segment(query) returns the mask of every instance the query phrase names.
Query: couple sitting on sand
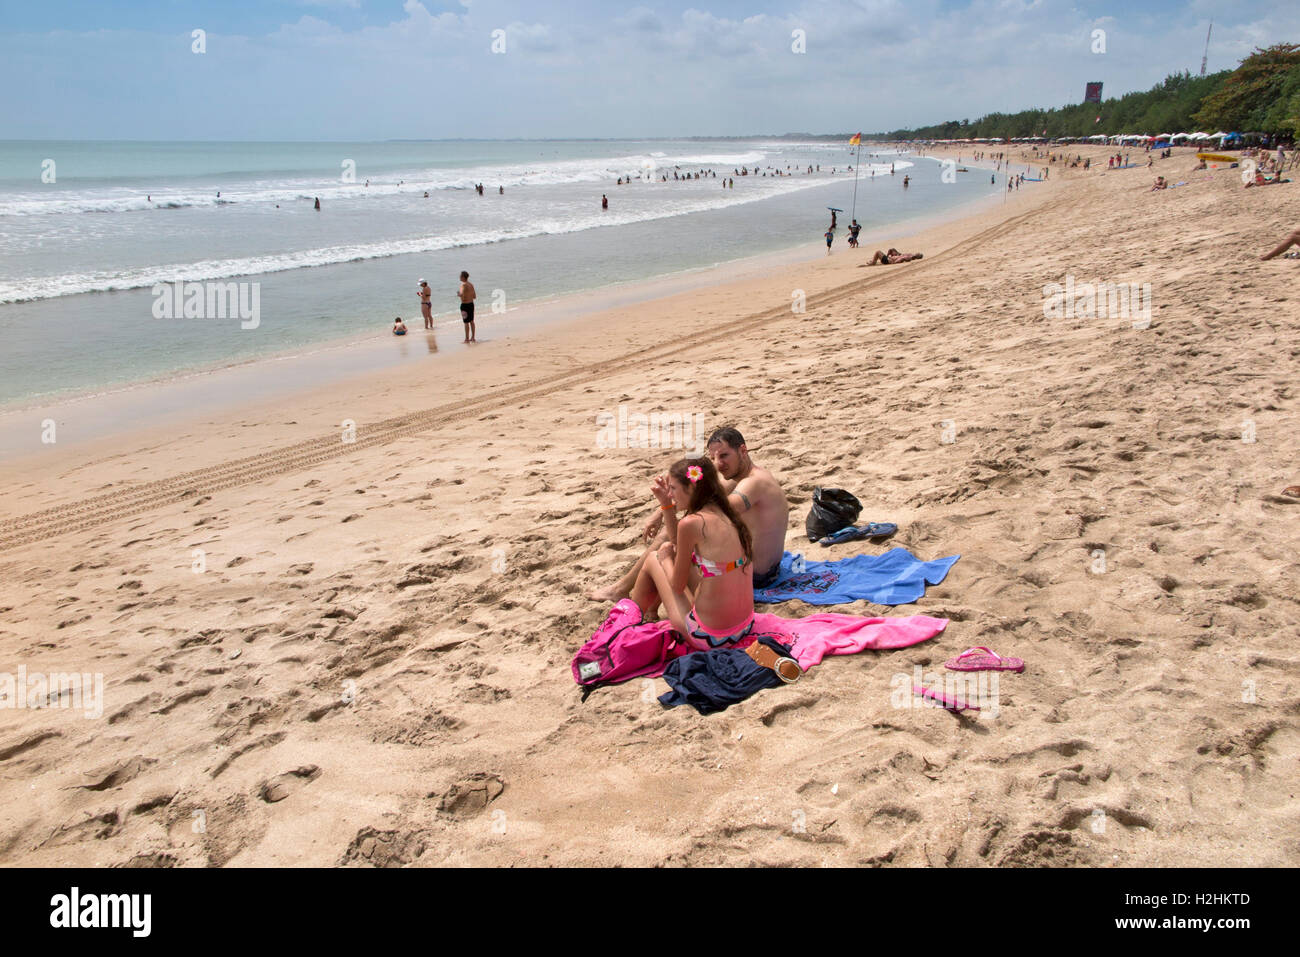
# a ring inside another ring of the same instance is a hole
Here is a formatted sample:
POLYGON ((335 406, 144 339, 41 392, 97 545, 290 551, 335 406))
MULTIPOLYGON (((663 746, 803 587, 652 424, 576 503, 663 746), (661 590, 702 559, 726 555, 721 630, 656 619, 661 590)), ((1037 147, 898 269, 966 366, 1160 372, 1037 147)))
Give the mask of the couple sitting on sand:
POLYGON ((651 489, 660 506, 644 525, 643 536, 650 547, 618 582, 588 595, 596 601, 615 601, 630 597, 648 619, 662 604, 673 627, 696 651, 725 646, 745 638, 754 621, 754 589, 771 586, 779 575, 788 518, 788 505, 781 487, 770 472, 755 465, 738 430, 725 427, 712 433, 707 444, 708 457, 686 457, 672 464, 667 475, 657 477, 651 489))

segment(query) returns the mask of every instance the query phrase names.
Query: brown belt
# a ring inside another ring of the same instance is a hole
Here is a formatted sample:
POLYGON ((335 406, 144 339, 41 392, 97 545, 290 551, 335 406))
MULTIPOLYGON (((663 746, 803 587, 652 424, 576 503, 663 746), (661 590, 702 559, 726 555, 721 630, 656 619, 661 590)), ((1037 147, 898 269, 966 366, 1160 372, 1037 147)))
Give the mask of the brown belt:
POLYGON ((803 670, 794 658, 781 655, 770 647, 756 640, 745 649, 748 656, 761 666, 773 670, 784 683, 792 683, 798 680, 803 674, 803 670))

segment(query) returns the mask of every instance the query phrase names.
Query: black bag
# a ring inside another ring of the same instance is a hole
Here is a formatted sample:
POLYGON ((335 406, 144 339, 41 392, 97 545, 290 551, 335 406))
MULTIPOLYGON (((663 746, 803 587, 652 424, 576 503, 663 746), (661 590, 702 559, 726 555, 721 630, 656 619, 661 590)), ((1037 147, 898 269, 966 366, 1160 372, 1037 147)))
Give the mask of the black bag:
POLYGON ((815 487, 813 503, 806 520, 806 531, 810 541, 816 541, 854 524, 862 511, 863 505, 853 494, 843 489, 815 487))

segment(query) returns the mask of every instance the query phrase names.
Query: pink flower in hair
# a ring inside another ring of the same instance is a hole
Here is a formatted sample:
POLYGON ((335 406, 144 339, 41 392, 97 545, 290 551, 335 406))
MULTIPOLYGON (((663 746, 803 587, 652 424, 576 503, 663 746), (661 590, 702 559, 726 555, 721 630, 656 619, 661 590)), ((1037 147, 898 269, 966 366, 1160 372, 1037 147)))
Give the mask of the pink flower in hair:
POLYGON ((689 481, 693 484, 697 483, 703 476, 703 471, 701 467, 697 465, 691 465, 686 472, 689 481))

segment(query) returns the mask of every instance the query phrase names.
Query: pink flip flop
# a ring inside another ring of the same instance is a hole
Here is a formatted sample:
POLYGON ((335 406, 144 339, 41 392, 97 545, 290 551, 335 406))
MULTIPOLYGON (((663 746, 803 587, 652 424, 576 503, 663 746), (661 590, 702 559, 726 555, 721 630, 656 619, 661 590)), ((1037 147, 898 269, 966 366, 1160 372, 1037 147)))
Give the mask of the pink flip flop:
POLYGON ((955 713, 967 710, 976 711, 981 710, 978 706, 935 690, 927 689, 919 685, 913 685, 913 694, 932 702, 944 709, 955 713))
POLYGON ((1001 657, 986 647, 979 646, 970 648, 945 663, 945 668, 956 671, 980 671, 989 670, 1000 671, 1023 672, 1025 664, 1022 659, 1001 657), (976 654, 981 651, 985 654, 976 654))

